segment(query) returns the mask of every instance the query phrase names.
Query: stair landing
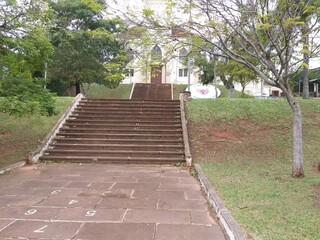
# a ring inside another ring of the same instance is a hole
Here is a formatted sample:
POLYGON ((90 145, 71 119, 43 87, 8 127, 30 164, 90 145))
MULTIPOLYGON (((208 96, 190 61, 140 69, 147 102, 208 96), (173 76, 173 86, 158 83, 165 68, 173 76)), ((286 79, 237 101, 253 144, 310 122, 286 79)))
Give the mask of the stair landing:
POLYGON ((139 99, 152 100, 171 100, 172 98, 172 89, 171 84, 152 84, 140 83, 136 83, 134 86, 133 95, 132 93, 131 99, 135 100, 139 99))

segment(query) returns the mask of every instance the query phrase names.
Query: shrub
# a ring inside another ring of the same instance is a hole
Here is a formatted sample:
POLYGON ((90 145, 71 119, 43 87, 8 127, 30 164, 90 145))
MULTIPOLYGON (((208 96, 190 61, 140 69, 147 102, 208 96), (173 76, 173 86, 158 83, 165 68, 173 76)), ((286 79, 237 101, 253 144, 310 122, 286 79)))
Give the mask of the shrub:
POLYGON ((1 83, 0 90, 0 96, 4 97, 0 101, 0 111, 7 112, 11 114, 20 116, 30 114, 38 114, 48 116, 55 115, 56 113, 54 103, 53 94, 43 87, 43 79, 39 78, 36 78, 32 80, 25 79, 25 78, 12 77, 4 79, 1 83))

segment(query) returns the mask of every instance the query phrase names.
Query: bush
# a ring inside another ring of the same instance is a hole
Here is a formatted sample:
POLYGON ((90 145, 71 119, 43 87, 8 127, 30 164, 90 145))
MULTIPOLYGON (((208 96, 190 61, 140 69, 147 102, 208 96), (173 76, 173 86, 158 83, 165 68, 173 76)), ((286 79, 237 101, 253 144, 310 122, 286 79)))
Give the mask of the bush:
POLYGON ((30 80, 23 78, 12 77, 6 79, 1 82, 0 91, 0 96, 5 97, 0 100, 0 111, 7 112, 11 114, 20 116, 30 114, 38 114, 47 116, 51 116, 56 114, 54 103, 53 94, 43 87, 43 79, 37 78, 30 80))

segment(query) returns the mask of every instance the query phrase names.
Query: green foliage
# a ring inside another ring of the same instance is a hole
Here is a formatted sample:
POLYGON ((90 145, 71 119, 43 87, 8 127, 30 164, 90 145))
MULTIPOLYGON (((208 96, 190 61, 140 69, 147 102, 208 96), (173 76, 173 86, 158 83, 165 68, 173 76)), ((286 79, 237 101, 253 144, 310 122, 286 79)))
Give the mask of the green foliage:
POLYGON ((146 17, 151 17, 154 13, 154 11, 150 9, 143 9, 143 15, 146 17))
POLYGON ((52 52, 52 48, 47 36, 46 26, 50 12, 45 2, 40 0, 36 1, 31 1, 27 0, 23 2, 17 1, 6 1, 1 5, 0 12, 0 64, 0 78, 21 75, 30 79, 35 71, 43 71, 46 59, 52 52))
POLYGON ((119 85, 124 75, 125 67, 128 61, 127 55, 124 47, 124 43, 117 38, 125 29, 123 23, 116 19, 108 20, 103 18, 102 10, 105 4, 105 1, 81 0, 71 1, 63 0, 52 6, 56 13, 55 25, 51 30, 52 41, 55 47, 55 51, 53 56, 49 65, 48 74, 50 81, 49 87, 57 85, 70 87, 77 84, 90 83, 98 83, 113 88, 119 85), (65 82, 65 84, 60 83, 65 82))
POLYGON ((43 88, 44 85, 42 79, 34 79, 33 81, 23 78, 14 77, 3 80, 1 84, 0 95, 4 98, 1 98, 0 103, 0 111, 9 113, 17 116, 37 114, 48 116, 56 115, 56 112, 54 106, 53 94, 52 94, 47 90, 43 88))
POLYGON ((215 75, 215 70, 214 68, 216 67, 214 62, 213 59, 209 59, 202 55, 199 55, 195 57, 195 64, 199 69, 199 73, 201 81, 204 84, 208 84, 213 82, 215 75))

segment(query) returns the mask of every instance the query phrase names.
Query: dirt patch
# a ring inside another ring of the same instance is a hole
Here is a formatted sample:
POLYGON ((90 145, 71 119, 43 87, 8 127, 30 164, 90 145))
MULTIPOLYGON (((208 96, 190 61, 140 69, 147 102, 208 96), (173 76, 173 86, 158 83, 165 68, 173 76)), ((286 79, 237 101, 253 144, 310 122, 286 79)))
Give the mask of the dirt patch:
POLYGON ((1 158, 11 153, 15 152, 17 148, 11 143, 4 141, 5 142, 1 142, 0 154, 0 158, 1 158))
POLYGON ((257 158, 264 158, 275 154, 274 146, 271 131, 279 131, 273 127, 272 127, 259 123, 260 124, 255 123, 250 119, 240 119, 231 124, 220 122, 221 123, 200 124, 188 123, 188 130, 190 137, 190 143, 192 156, 195 161, 200 161, 204 160, 209 161, 222 162, 228 159, 239 156, 240 151, 242 157, 257 158))
POLYGON ((1 129, 0 130, 0 135, 7 135, 7 132, 5 130, 1 129))
POLYGON ((315 194, 313 198, 314 202, 314 207, 320 209, 320 184, 318 184, 314 186, 314 190, 315 194))

